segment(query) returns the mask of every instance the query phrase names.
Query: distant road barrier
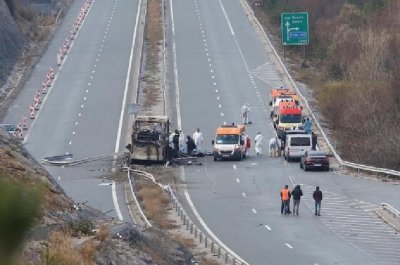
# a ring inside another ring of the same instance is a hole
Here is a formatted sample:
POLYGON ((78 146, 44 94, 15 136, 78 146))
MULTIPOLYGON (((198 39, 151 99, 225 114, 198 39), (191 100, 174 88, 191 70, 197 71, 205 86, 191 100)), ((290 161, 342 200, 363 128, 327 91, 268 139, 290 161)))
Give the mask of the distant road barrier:
POLYGON ((296 91, 309 111, 311 116, 332 153, 341 166, 371 172, 383 174, 400 177, 400 172, 392 169, 381 168, 365 165, 353 163, 354 162, 345 161, 341 158, 332 145, 315 116, 310 107, 306 99, 300 92, 295 82, 292 78, 273 45, 269 39, 264 29, 256 17, 255 17, 253 9, 250 7, 246 0, 242 0, 249 10, 253 15, 253 18, 262 32, 265 38, 273 53, 278 61, 280 66, 296 91))

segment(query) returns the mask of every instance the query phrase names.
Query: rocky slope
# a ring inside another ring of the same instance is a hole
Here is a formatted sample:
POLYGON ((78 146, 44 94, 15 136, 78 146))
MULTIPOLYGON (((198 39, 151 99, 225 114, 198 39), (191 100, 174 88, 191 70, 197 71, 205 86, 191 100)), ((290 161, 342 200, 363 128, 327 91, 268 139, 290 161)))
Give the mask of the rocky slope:
POLYGON ((24 39, 23 35, 18 26, 10 10, 9 6, 12 6, 12 1, 0 0, 0 86, 3 85, 8 75, 11 71, 19 55, 24 44, 24 39))

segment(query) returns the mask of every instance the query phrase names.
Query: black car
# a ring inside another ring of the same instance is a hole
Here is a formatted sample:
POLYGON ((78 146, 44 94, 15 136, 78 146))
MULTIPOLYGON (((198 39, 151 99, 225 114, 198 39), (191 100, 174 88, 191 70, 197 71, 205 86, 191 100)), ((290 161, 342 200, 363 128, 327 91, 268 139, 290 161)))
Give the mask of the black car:
POLYGON ((329 171, 330 167, 329 160, 326 153, 322 151, 307 151, 304 156, 301 158, 300 167, 306 171, 310 169, 320 169, 322 170, 329 171))

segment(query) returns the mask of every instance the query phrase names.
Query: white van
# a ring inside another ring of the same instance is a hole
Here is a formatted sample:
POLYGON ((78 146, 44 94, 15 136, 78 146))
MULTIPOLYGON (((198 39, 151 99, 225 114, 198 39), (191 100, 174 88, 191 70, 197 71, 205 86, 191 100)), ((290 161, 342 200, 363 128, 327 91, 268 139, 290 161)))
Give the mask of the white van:
POLYGON ((284 158, 289 161, 293 159, 299 159, 304 156, 307 151, 311 151, 312 149, 312 138, 311 134, 292 134, 287 136, 286 144, 284 152, 284 158))

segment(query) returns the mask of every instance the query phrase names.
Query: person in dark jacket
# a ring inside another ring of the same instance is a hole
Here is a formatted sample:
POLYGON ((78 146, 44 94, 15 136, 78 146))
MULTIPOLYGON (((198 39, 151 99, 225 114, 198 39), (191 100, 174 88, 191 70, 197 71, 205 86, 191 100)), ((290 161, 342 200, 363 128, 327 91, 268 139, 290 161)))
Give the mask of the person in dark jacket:
POLYGON ((303 196, 303 193, 301 189, 300 185, 296 185, 294 189, 293 189, 291 193, 293 200, 293 215, 299 215, 299 208, 301 196, 303 196))
POLYGON ((321 216, 320 215, 321 205, 322 197, 323 199, 322 190, 321 192, 319 186, 316 186, 316 190, 313 193, 313 197, 315 201, 315 215, 321 216))
POLYGON ((179 140, 180 134, 178 130, 175 130, 175 133, 172 140, 173 145, 175 150, 178 151, 179 151, 179 140))
POLYGON ((194 141, 192 137, 188 135, 187 138, 186 145, 187 143, 187 153, 190 155, 192 155, 194 149, 196 149, 196 146, 194 141))
POLYGON ((316 151, 314 150, 316 150, 317 140, 317 136, 313 131, 312 133, 312 150, 316 151))

